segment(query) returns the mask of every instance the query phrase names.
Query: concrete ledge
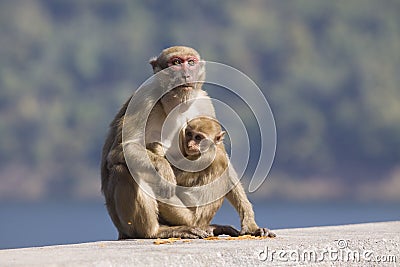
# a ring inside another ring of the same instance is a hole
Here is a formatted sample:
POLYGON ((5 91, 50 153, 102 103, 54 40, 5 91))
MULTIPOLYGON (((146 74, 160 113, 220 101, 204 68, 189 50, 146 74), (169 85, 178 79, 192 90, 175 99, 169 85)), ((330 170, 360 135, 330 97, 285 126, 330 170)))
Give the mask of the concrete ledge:
POLYGON ((382 266, 400 266, 400 221, 388 222, 322 227, 276 230, 278 236, 272 239, 250 240, 189 240, 181 240, 168 244, 155 245, 153 240, 103 241, 79 244, 17 249, 0 250, 0 266, 146 266, 164 266, 168 265, 181 266, 225 266, 286 265, 314 264, 323 266, 327 265, 382 266))

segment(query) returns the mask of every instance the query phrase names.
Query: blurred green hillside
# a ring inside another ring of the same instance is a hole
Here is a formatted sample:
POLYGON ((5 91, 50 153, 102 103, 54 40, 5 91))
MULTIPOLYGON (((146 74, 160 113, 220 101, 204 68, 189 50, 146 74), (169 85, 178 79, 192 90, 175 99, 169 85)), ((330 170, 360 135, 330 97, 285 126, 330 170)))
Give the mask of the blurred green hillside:
POLYGON ((195 47, 206 60, 224 63, 243 71, 259 85, 270 104, 277 124, 278 142, 276 159, 269 179, 257 193, 257 197, 274 197, 296 199, 333 199, 344 198, 370 200, 400 200, 400 176, 400 0, 279 1, 171 1, 53 0, 0 1, 0 199, 38 199, 48 197, 75 198, 100 198, 100 184, 99 166, 101 149, 108 125, 122 103, 152 72, 147 60, 166 47, 179 44, 195 47))

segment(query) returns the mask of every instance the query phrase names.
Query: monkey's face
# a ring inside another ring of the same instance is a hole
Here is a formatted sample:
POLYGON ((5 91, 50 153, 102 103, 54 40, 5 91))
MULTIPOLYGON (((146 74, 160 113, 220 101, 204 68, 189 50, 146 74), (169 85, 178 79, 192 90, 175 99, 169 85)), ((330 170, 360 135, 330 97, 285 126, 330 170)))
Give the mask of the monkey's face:
POLYGON ((199 156, 206 153, 215 153, 215 149, 219 146, 223 146, 223 142, 225 131, 222 131, 220 125, 218 121, 214 119, 209 117, 202 116, 193 119, 187 122, 186 126, 182 130, 180 136, 181 140, 180 144, 182 153, 186 154, 188 156, 199 156))
POLYGON ((205 71, 204 62, 200 60, 200 56, 197 51, 188 47, 176 46, 165 49, 157 58, 150 60, 150 64, 152 65, 154 73, 165 70, 165 76, 163 76, 165 87, 174 88, 168 93, 174 97, 181 98, 182 102, 191 99, 194 94, 193 90, 200 89, 205 79, 205 71))
POLYGON ((178 86, 174 87, 171 91, 172 94, 177 96, 181 98, 183 102, 191 99, 193 94, 196 89, 200 89, 202 83, 198 83, 204 78, 200 77, 204 73, 203 69, 203 64, 198 57, 188 54, 190 55, 175 55, 170 57, 167 62, 167 65, 170 71, 171 70, 170 74, 171 78, 175 84, 181 84, 178 86))
POLYGON ((185 153, 189 156, 200 156, 202 152, 203 153, 207 152, 208 150, 213 144, 212 140, 211 140, 205 135, 203 133, 197 132, 191 129, 186 129, 185 131, 184 142, 183 146, 184 146, 185 153))

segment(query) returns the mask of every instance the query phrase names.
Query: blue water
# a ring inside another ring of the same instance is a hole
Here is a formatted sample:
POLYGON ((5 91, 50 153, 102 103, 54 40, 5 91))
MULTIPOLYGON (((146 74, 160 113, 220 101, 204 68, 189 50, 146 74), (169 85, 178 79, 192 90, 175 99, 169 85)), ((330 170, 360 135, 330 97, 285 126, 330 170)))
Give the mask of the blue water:
MULTIPOLYGON (((0 249, 75 243, 105 240, 116 240, 117 233, 102 202, 48 202, 46 203, 0 203, 0 249)), ((400 214, 399 203, 304 203, 276 202, 267 201, 253 204, 258 225, 274 229, 345 224, 384 221, 400 220, 400 214)), ((213 222, 223 224, 229 224, 239 227, 239 218, 237 214, 229 204, 225 204, 217 214, 213 222)))

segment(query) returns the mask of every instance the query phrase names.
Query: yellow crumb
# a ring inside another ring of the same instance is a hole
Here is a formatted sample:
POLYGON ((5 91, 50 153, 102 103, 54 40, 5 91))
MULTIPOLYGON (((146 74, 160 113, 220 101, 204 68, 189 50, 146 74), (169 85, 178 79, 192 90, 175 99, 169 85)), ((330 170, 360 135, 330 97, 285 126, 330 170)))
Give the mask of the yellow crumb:
POLYGON ((219 240, 221 239, 217 236, 209 236, 211 237, 202 238, 205 240, 219 240))
POLYGON ((182 238, 173 238, 163 239, 157 238, 159 239, 156 239, 153 243, 157 245, 164 244, 171 244, 181 239, 182 238))
POLYGON ((181 238, 168 238, 169 241, 176 241, 181 240, 181 238))
POLYGON ((157 239, 153 242, 155 245, 166 244, 170 242, 168 240, 157 239))
POLYGON ((164 242, 162 241, 157 240, 153 242, 156 246, 157 245, 164 244, 164 242))
POLYGON ((212 237, 202 238, 205 240, 251 240, 249 239, 258 240, 265 239, 268 237, 264 236, 258 236, 246 235, 242 235, 244 236, 232 237, 230 236, 226 237, 210 236, 212 237))

